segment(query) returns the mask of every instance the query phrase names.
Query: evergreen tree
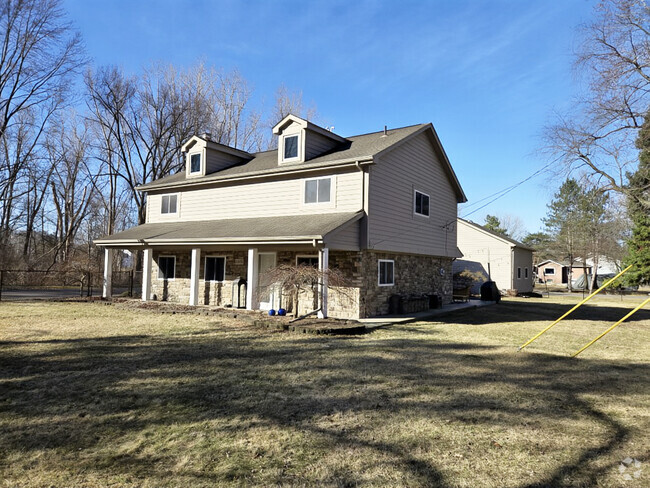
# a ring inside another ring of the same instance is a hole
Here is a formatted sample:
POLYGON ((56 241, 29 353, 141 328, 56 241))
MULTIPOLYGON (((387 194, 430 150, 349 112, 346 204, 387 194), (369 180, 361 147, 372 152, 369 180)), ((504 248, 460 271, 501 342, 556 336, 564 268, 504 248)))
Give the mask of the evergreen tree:
POLYGON ((491 231, 501 235, 508 236, 507 230, 503 227, 498 217, 490 215, 487 215, 483 227, 491 231))
POLYGON ((626 273, 626 282, 632 285, 650 284, 650 142, 650 112, 646 117, 642 128, 636 141, 636 146, 640 151, 638 168, 636 172, 627 176, 629 181, 627 205, 628 216, 632 223, 632 233, 627 242, 627 255, 625 261, 625 266, 633 265, 632 269, 626 273))
POLYGON ((569 265, 568 276, 568 290, 572 291, 572 268, 576 258, 579 246, 578 239, 580 223, 580 214, 582 195, 582 190, 576 180, 572 179, 567 179, 556 193, 553 200, 548 206, 548 214, 544 221, 548 231, 553 236, 555 243, 556 251, 562 259, 566 259, 569 265))

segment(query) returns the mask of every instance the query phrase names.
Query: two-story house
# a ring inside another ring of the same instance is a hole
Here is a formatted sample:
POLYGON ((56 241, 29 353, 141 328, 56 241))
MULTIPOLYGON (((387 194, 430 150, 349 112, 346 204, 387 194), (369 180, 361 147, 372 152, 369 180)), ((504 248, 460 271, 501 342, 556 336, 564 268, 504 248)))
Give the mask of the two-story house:
POLYGON ((144 224, 95 241, 105 248, 105 296, 110 296, 112 249, 144 249, 142 300, 163 299, 192 305, 243 306, 250 310, 276 308, 281 297, 259 286, 266 270, 282 263, 318 266, 326 278, 328 268, 337 267, 348 279, 344 290, 322 284, 317 303, 323 316, 358 318, 388 313, 390 295, 437 293, 448 303, 452 294, 452 260, 460 256, 456 243, 457 204, 467 200, 431 123, 344 138, 299 117, 288 115, 272 129, 278 138, 278 149, 252 154, 211 141, 209 135, 192 137, 182 148, 186 158, 185 171, 143 185, 138 189, 147 193, 147 216, 144 224), (245 279, 245 297, 238 294, 245 279))

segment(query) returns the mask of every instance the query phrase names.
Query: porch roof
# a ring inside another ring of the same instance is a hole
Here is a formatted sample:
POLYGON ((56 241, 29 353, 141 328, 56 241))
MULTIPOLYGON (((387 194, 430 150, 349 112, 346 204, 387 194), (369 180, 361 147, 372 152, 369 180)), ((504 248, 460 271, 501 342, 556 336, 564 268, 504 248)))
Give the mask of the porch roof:
POLYGON ((106 236, 94 241, 96 245, 107 247, 144 247, 160 245, 204 245, 281 243, 288 244, 310 243, 316 240, 322 240, 344 226, 358 220, 363 216, 363 211, 348 213, 336 213, 318 214, 214 220, 153 223, 146 223, 115 234, 106 236))

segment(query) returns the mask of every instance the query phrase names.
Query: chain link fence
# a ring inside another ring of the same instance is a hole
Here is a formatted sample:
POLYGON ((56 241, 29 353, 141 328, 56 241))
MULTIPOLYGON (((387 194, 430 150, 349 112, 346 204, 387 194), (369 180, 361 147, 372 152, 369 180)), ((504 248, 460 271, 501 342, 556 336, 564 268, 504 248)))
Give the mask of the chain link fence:
MULTIPOLYGON (((103 283, 103 275, 98 272, 74 270, 63 271, 41 270, 18 270, 9 269, 0 271, 0 300, 50 299, 55 298, 101 296, 103 283)), ((112 272, 112 287, 114 296, 137 296, 141 295, 142 271, 120 270, 112 272)))

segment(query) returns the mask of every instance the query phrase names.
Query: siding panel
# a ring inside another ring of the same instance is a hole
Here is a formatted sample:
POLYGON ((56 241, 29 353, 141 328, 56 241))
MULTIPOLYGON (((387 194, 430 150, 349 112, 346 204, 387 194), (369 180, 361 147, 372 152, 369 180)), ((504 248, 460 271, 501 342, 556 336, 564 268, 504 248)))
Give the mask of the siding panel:
POLYGON ((336 174, 334 186, 333 200, 331 204, 303 205, 302 194, 303 178, 274 181, 267 181, 245 184, 224 185, 183 191, 179 197, 179 215, 165 216, 160 213, 162 193, 149 194, 149 203, 148 221, 152 222, 205 220, 273 216, 343 212, 354 212, 362 209, 362 173, 356 170, 336 174))
POLYGON ((384 156, 370 170, 369 193, 369 215, 370 249, 454 257, 456 254, 456 233, 457 201, 455 193, 427 135, 422 133, 384 156), (428 218, 414 214, 413 208, 414 190, 422 191, 430 196, 430 214, 428 218))

